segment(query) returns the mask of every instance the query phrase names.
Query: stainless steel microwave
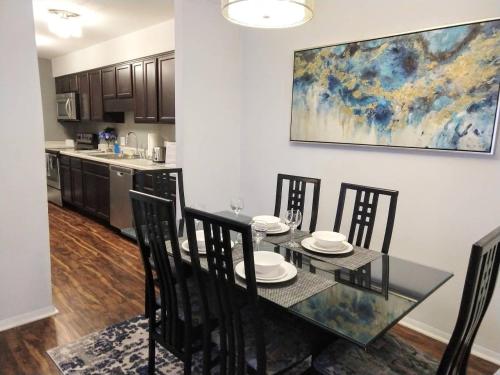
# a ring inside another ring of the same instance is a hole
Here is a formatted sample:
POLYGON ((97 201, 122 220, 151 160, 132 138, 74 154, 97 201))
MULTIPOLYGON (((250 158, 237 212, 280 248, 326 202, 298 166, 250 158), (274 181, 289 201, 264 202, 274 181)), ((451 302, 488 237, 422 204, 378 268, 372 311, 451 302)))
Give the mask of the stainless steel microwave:
POLYGON ((57 119, 67 121, 79 121, 78 94, 73 92, 71 93, 56 94, 57 112, 57 119))

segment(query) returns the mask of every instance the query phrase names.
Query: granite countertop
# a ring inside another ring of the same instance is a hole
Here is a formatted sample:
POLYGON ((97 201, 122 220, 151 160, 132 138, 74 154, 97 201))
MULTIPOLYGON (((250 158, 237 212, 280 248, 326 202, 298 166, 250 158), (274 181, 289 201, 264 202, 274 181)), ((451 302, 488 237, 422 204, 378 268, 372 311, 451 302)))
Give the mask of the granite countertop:
MULTIPOLYGON (((169 169, 176 168, 175 164, 154 163, 150 160, 146 159, 108 159, 100 157, 90 154, 88 152, 77 151, 73 149, 65 149, 59 150, 60 154, 83 159, 102 163, 130 168, 137 170, 154 170, 169 169)), ((109 154, 113 154, 111 153, 100 152, 96 150, 93 152, 99 155, 109 154)))

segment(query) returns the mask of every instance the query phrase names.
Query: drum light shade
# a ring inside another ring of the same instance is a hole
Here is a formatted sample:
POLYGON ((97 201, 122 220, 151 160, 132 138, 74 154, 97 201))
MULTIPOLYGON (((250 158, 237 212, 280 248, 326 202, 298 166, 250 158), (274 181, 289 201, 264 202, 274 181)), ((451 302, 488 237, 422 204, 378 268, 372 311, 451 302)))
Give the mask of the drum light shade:
POLYGON ((223 16, 230 21, 237 24, 250 27, 263 28, 284 28, 297 26, 305 23, 313 17, 314 0, 221 0, 221 5, 223 16))

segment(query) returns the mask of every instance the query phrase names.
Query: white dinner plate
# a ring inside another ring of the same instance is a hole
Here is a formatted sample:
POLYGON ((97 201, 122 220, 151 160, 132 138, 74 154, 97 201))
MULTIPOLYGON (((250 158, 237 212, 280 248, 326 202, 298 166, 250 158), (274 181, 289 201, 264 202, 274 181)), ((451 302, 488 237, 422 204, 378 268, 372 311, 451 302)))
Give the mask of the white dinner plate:
MULTIPOLYGON (((181 247, 184 251, 189 252, 189 245, 188 240, 186 240, 182 242, 181 247)), ((206 253, 206 249, 201 250, 199 247, 198 252, 201 255, 205 255, 206 253)), ((231 246, 233 249, 235 245, 233 241, 231 241, 231 246)))
MULTIPOLYGON (((275 283, 279 283, 291 280, 297 275, 297 271, 296 267, 292 264, 285 261, 281 266, 287 271, 282 277, 274 279, 263 279, 255 277, 258 283, 268 283, 266 284, 275 283)), ((235 266, 235 273, 241 278, 245 279, 245 273, 244 262, 242 261, 235 266)))
POLYGON ((283 223, 278 223, 280 224, 280 228, 275 230, 268 230, 267 233, 268 234, 270 235, 281 234, 288 232, 290 229, 290 228, 287 224, 283 223))
POLYGON ((334 250, 321 248, 316 245, 314 245, 314 241, 315 241, 313 237, 307 237, 301 241, 301 245, 308 250, 312 251, 313 252, 331 255, 335 255, 344 254, 351 252, 353 250, 353 246, 347 242, 345 240, 344 244, 346 245, 344 249, 338 250, 334 250))

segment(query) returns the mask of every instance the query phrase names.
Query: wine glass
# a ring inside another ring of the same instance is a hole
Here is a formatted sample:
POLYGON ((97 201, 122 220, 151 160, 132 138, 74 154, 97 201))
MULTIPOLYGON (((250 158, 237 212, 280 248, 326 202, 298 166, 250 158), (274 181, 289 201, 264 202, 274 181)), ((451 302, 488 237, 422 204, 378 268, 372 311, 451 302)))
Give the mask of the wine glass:
MULTIPOLYGON (((238 216, 240 212, 244 207, 244 202, 242 198, 240 197, 233 197, 230 201, 230 206, 236 217, 238 217, 238 216)), ((240 232, 239 234, 238 232, 236 235, 235 241, 235 245, 239 244, 242 241, 240 232)))
POLYGON ((266 223, 261 222, 257 221, 253 221, 251 226, 252 228, 252 234, 257 246, 257 251, 260 251, 260 243, 262 239, 266 237, 267 231, 267 227, 266 223))
POLYGON ((238 197, 233 197, 230 202, 230 207, 237 217, 238 216, 240 212, 244 207, 244 202, 242 198, 238 197))
POLYGON ((302 221, 302 214, 300 210, 298 209, 291 209, 286 212, 286 213, 284 221, 290 228, 290 241, 283 245, 293 248, 300 247, 300 244, 297 243, 294 238, 295 229, 299 226, 302 221))

